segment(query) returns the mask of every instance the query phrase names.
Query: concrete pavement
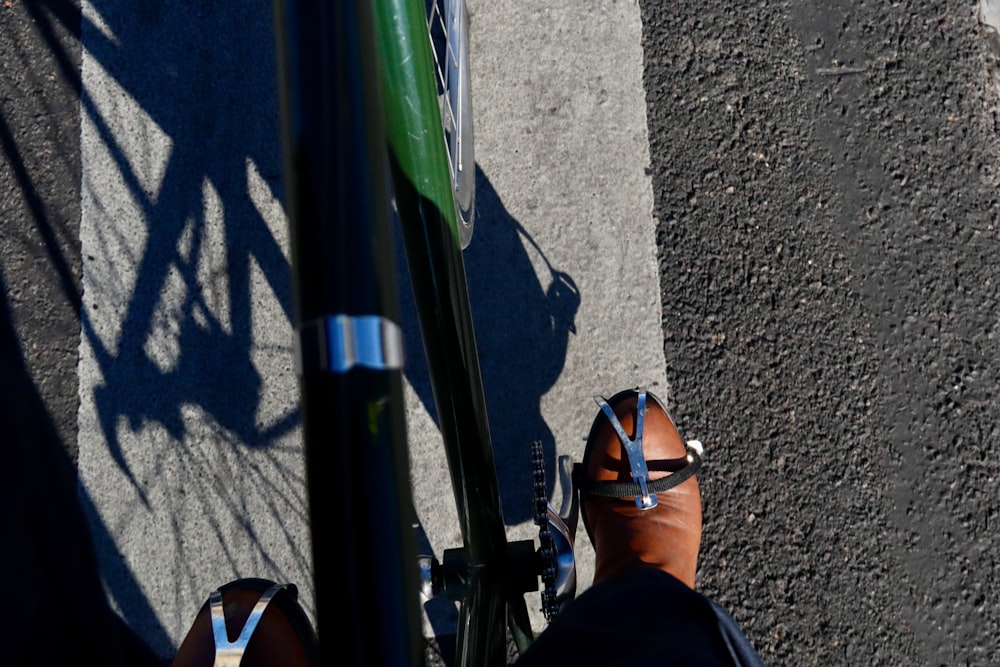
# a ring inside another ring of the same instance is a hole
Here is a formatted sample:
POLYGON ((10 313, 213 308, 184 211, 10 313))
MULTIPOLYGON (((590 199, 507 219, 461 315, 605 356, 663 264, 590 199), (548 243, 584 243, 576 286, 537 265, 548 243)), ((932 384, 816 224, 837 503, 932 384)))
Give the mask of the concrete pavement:
MULTIPOLYGON (((135 6, 115 0, 100 0, 83 4, 81 138, 84 314, 80 353, 79 471, 108 590, 121 615, 163 655, 169 655, 210 590, 236 577, 259 576, 298 583, 311 614, 309 539, 292 359, 286 227, 281 208, 270 6, 256 1, 193 10, 177 5, 135 6)), ((557 454, 581 455, 584 436, 597 410, 590 396, 641 383, 666 396, 642 76, 641 24, 637 5, 606 0, 592 5, 556 1, 530 6, 511 2, 470 4, 479 200, 476 236, 466 258, 510 539, 534 537, 530 516, 530 441, 543 439, 551 472, 557 454)), ((421 527, 435 553, 458 544, 441 450, 411 326, 407 394, 415 498, 421 527)), ((453 613, 436 602, 429 609, 428 632, 448 633, 453 613)), ((579 549, 579 576, 585 584, 592 575, 592 555, 584 537, 579 549)), ((536 597, 530 603, 537 627, 542 625, 536 597)))

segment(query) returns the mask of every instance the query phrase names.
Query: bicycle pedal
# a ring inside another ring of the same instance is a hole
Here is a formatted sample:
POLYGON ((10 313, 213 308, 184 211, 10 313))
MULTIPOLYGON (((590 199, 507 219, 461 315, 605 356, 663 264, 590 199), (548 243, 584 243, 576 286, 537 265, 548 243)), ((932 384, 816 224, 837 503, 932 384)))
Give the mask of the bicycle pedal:
POLYGON ((433 556, 427 555, 418 555, 418 563, 420 575, 420 593, 421 599, 425 602, 437 596, 443 590, 443 577, 441 571, 441 566, 437 559, 433 556))

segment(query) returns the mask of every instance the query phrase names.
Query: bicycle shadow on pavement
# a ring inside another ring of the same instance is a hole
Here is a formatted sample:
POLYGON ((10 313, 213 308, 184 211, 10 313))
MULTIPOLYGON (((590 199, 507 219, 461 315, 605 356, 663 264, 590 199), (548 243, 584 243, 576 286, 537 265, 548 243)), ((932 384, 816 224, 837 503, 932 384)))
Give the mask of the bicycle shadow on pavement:
POLYGON ((84 249, 83 343, 81 347, 80 478, 94 500, 86 509, 109 595, 122 617, 162 656, 168 655, 211 589, 243 574, 293 582, 310 592, 310 558, 298 431, 300 418, 292 360, 291 287, 282 197, 274 41, 271 7, 247 0, 194 7, 158 2, 131 4, 102 0, 85 4, 80 32, 84 61, 80 99, 83 152, 81 244, 84 249))

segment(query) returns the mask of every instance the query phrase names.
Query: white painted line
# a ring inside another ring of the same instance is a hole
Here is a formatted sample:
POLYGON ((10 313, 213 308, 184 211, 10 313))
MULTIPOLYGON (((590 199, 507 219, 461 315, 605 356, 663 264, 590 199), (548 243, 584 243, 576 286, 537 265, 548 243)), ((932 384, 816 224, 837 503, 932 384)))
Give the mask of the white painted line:
MULTIPOLYGON (((238 577, 255 576, 296 583, 312 613, 309 547, 290 326, 280 274, 287 246, 277 188, 275 109, 254 107, 269 98, 270 51, 256 46, 269 40, 270 10, 242 12, 238 53, 213 48, 234 25, 210 9, 191 15, 189 8, 165 4, 155 13, 121 3, 84 4, 81 151, 83 167, 81 232, 85 317, 81 342, 79 435, 81 492, 95 512, 94 533, 111 597, 127 621, 164 656, 170 655, 212 588, 238 577)), ((487 397, 503 409, 491 418, 500 472, 510 539, 533 539, 537 533, 523 510, 531 437, 542 437, 578 460, 596 408, 590 396, 642 384, 669 399, 663 353, 645 109, 639 7, 631 2, 554 0, 541 4, 474 1, 471 10, 477 159, 488 186, 468 260, 477 322, 487 376, 487 397)), ((438 434, 415 376, 406 389, 417 516, 435 553, 460 543, 438 434)), ((593 555, 581 529, 578 547, 580 581, 584 588, 593 575, 593 555)), ((543 626, 536 596, 529 601, 536 628, 543 626)), ((446 613, 433 619, 439 632, 451 621, 446 613)))
MULTIPOLYGON (((267 89, 252 89, 215 48, 217 26, 186 6, 166 4, 155 18, 127 3, 83 4, 81 132, 84 323, 80 352, 79 469, 82 495, 94 511, 94 533, 109 596, 125 619, 165 657, 171 655, 211 590, 236 578, 251 576, 298 584, 305 607, 312 611, 310 552, 290 323, 275 290, 287 282, 286 224, 274 191, 276 125, 264 123, 259 138, 238 114, 276 115, 267 89)), ((242 37, 271 40, 269 7, 263 4, 242 37)), ((241 62, 240 67, 263 68, 256 85, 273 85, 273 53, 262 50, 263 63, 241 62)))

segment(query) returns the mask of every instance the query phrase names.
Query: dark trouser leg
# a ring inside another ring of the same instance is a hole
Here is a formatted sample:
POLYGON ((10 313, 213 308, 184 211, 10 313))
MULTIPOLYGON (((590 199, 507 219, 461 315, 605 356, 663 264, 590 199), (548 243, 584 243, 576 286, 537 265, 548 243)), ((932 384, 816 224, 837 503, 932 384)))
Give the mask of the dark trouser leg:
POLYGON ((587 590, 555 619, 519 661, 518 666, 562 664, 628 665, 673 664, 696 666, 754 667, 762 664, 756 653, 729 615, 714 603, 660 570, 644 568, 606 579, 587 590))
MULTIPOLYGON (((3 648, 0 663, 14 665, 101 665, 107 667, 156 665, 160 662, 111 610, 104 595, 85 517, 79 505, 74 470, 24 362, 6 298, 0 296, 0 509, 0 571, 4 573, 3 600, 4 607, 3 648)), ((0 289, 6 290, 0 275, 0 289)))

